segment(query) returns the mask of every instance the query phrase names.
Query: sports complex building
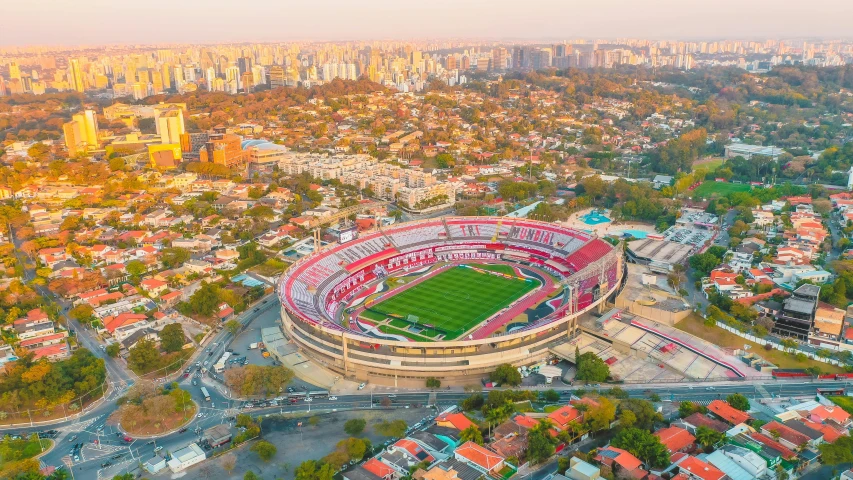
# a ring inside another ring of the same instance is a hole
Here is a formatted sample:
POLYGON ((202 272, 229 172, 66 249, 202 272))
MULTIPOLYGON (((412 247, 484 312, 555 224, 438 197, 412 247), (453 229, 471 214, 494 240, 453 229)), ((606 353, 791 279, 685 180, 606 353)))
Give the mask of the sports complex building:
POLYGON ((346 243, 330 246, 298 261, 283 274, 277 287, 282 307, 282 326, 286 335, 299 346, 303 353, 341 376, 388 385, 422 385, 427 377, 437 377, 445 384, 469 383, 488 374, 499 364, 529 365, 549 358, 549 348, 579 335, 578 317, 594 309, 600 312, 604 302, 619 290, 624 278, 622 249, 585 232, 534 220, 485 217, 449 217, 393 225, 346 243))

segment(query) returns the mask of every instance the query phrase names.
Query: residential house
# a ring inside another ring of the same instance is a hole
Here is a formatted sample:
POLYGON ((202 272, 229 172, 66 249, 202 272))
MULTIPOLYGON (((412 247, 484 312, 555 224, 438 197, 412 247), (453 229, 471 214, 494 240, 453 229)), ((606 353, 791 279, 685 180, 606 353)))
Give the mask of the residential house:
POLYGON ((720 433, 726 432, 729 428, 727 424, 721 421, 711 418, 708 416, 698 412, 673 423, 673 425, 679 426, 686 429, 691 433, 695 435, 697 429, 701 426, 711 429, 720 433))
POLYGON ((725 480, 726 474, 712 465, 693 456, 687 455, 678 459, 677 464, 680 473, 686 475, 687 479, 692 480, 725 480))
POLYGON ((469 441, 455 449, 454 455, 455 459, 459 461, 464 462, 485 474, 496 474, 504 468, 506 459, 494 452, 473 442, 469 441))
POLYGON ((151 296, 156 297, 160 295, 168 290, 168 286, 167 282, 153 278, 148 278, 140 282, 140 288, 146 292, 151 296))
POLYGON ((112 335, 116 340, 121 341, 140 329, 146 328, 148 325, 147 317, 143 314, 137 314, 129 312, 125 312, 114 316, 103 317, 104 329, 112 335))
POLYGON ((435 421, 436 425, 440 426, 453 428, 457 430, 462 431, 474 424, 462 413, 450 413, 448 414, 443 414, 438 416, 435 421))
POLYGON ((641 468, 642 463, 639 459, 629 452, 625 450, 612 446, 608 446, 598 450, 595 459, 596 461, 609 467, 612 469, 616 468, 620 468, 626 472, 629 472, 635 478, 643 478, 647 473, 641 468))
POLYGON ((685 452, 691 450, 694 446, 696 439, 688 430, 674 426, 660 429, 653 434, 658 437, 661 443, 668 451, 671 454, 678 452, 685 452))
POLYGON ((413 475, 413 479, 418 480, 479 480, 485 478, 484 474, 479 470, 472 467, 467 463, 451 458, 435 464, 426 471, 418 471, 413 475))
POLYGON ((796 450, 805 445, 809 445, 812 440, 809 436, 791 428, 785 424, 774 421, 766 424, 761 427, 761 432, 766 435, 772 438, 778 438, 779 443, 792 450, 796 450))
POLYGON ((708 405, 708 409, 712 414, 733 425, 738 425, 746 422, 751 418, 749 414, 736 409, 730 406, 727 402, 720 400, 714 400, 708 405))
POLYGON ((565 477, 572 480, 598 480, 602 478, 599 468, 578 458, 573 456, 570 459, 569 467, 565 473, 565 477))

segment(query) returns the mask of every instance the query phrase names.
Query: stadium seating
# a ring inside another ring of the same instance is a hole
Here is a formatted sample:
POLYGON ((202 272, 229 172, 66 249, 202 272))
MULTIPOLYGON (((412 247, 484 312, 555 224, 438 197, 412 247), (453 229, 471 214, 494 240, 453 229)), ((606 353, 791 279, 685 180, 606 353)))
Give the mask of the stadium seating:
POLYGON ((603 240, 596 238, 591 240, 575 251, 567 257, 567 261, 577 272, 591 263, 601 258, 613 249, 611 245, 603 240))

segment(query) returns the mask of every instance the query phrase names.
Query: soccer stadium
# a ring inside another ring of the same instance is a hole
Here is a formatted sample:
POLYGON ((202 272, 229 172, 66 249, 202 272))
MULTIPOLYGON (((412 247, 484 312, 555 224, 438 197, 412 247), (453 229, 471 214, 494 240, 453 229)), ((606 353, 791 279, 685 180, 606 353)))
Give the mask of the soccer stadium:
POLYGON ((594 309, 600 313, 603 303, 614 295, 623 280, 622 250, 586 232, 534 220, 485 217, 449 217, 392 225, 342 244, 332 245, 294 263, 279 280, 278 293, 282 304, 282 329, 304 354, 345 378, 391 385, 423 385, 424 378, 438 377, 446 384, 469 383, 490 373, 498 364, 511 363, 518 366, 546 360, 552 347, 569 341, 579 334, 578 317, 594 309))

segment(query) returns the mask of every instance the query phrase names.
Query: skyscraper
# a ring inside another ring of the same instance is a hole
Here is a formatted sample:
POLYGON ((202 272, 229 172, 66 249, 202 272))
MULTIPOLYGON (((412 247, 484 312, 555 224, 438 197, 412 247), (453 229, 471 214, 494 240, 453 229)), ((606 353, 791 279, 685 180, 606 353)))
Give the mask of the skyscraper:
POLYGON ((81 93, 85 91, 85 87, 83 81, 82 73, 80 69, 79 60, 77 59, 71 59, 69 67, 70 69, 70 83, 73 89, 81 93))
POLYGON ((65 145, 69 155, 73 156, 99 147, 98 136, 99 135, 97 121, 95 111, 86 109, 84 112, 74 114, 71 121, 63 124, 63 131, 65 138, 65 145))

